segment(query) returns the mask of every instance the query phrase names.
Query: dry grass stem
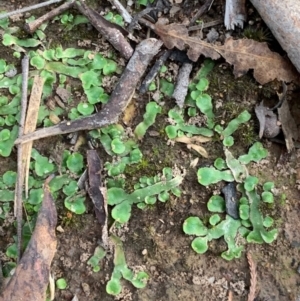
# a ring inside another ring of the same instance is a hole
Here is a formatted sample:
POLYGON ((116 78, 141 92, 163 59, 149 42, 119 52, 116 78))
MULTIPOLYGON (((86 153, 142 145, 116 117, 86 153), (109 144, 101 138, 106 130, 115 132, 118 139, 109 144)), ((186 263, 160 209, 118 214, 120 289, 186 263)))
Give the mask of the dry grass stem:
POLYGON ((251 279, 250 280, 250 288, 247 301, 254 301, 256 292, 257 282, 257 277, 256 266, 253 260, 250 252, 247 252, 247 257, 249 265, 251 279))

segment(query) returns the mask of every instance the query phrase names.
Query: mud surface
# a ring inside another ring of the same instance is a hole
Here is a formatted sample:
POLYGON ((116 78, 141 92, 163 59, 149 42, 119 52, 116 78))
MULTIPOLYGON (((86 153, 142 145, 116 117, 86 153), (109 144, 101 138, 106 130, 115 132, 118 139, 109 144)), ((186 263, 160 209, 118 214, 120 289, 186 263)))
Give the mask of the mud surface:
MULTIPOLYGON (((143 140, 140 147, 147 161, 147 166, 141 167, 140 174, 155 175, 163 166, 177 167, 186 174, 181 188, 183 192, 180 198, 173 198, 165 204, 159 203, 145 211, 134 208, 130 222, 116 232, 122 238, 128 266, 135 270, 145 269, 151 277, 145 289, 138 290, 125 281, 121 296, 115 297, 109 296, 105 290, 105 284, 109 279, 113 268, 112 255, 107 256, 101 263, 101 271, 95 274, 87 264, 100 240, 100 230, 89 199, 86 200, 88 210, 85 214, 77 216, 68 212, 63 206, 63 201, 58 201, 59 215, 59 224, 64 231, 57 232, 58 249, 53 262, 52 270, 55 278, 64 277, 68 284, 67 290, 56 290, 55 300, 71 300, 76 293, 79 300, 102 301, 117 300, 164 301, 225 300, 242 301, 247 299, 250 283, 250 274, 245 252, 250 252, 257 267, 258 283, 256 301, 293 301, 300 300, 300 277, 297 271, 300 265, 299 249, 300 245, 300 202, 300 169, 300 150, 288 154, 284 145, 262 140, 263 145, 269 150, 269 156, 262 162, 248 166, 252 175, 257 175, 262 183, 273 180, 276 188, 275 205, 263 209, 272 216, 279 231, 278 239, 270 245, 266 244, 260 245, 246 244, 242 257, 228 262, 219 256, 227 247, 223 239, 213 241, 204 255, 198 255, 190 248, 191 238, 183 233, 182 224, 187 217, 195 215, 204 218, 208 215, 206 203, 211 195, 220 191, 224 184, 212 185, 207 188, 198 184, 196 174, 199 167, 212 164, 215 158, 222 154, 222 144, 217 141, 204 145, 210 155, 208 159, 200 158, 195 168, 189 165, 198 155, 180 144, 170 145, 162 130, 167 123, 167 109, 150 129, 159 135, 153 137, 148 133, 143 140), (232 300, 228 298, 229 291, 233 292, 232 300)), ((231 67, 219 60, 209 76, 210 84, 209 93, 218 107, 216 111, 216 119, 229 121, 245 108, 252 114, 252 120, 235 135, 234 153, 241 154, 246 153, 251 143, 258 141, 258 123, 254 114, 254 105, 264 99, 272 104, 277 102, 276 88, 280 87, 280 82, 262 87, 255 82, 250 74, 238 79, 233 78, 231 67)), ((73 34, 57 31, 54 24, 47 32, 49 39, 54 38, 63 45, 74 46, 78 44, 78 40, 83 40, 82 31, 86 32, 84 38, 102 46, 101 39, 94 30, 85 31, 87 25, 80 25, 78 32, 73 34)), ((35 146, 43 155, 60 154, 62 149, 70 149, 70 144, 63 138, 53 138, 35 142, 35 146), (59 142, 61 147, 48 149, 49 144, 53 145, 59 142)), ((3 258, 7 246, 15 234, 8 221, 1 222, 2 230, 0 247, 3 258)), ((287 98, 300 127, 299 91, 293 85, 287 98)), ((145 106, 151 95, 136 100, 137 110, 131 127, 141 121, 145 106)), ((1 175, 7 170, 16 168, 16 153, 8 159, 1 158, 1 175)), ((129 186, 137 179, 134 175, 127 173, 126 180, 129 186)), ((11 56, 0 46, 0 53, 6 60, 11 56)), ((19 7, 20 1, 11 1, 9 8, 19 7)), ((173 107, 173 101, 166 97, 166 107, 173 107)), ((42 9, 32 13, 39 16, 48 9, 42 9)), ((31 4, 35 1, 22 1, 23 6, 31 4)), ((84 154, 88 146, 84 145, 79 150, 84 154)), ((105 156, 103 149, 98 148, 100 157, 105 156)), ((201 60, 196 64, 195 71, 201 66, 201 60)))

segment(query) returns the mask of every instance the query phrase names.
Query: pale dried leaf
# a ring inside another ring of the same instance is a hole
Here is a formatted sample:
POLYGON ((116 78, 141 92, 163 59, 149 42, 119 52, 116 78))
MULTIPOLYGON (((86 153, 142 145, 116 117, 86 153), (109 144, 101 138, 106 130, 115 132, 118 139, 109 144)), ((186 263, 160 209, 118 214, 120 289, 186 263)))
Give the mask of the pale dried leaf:
POLYGON ((190 167, 194 168, 195 167, 196 167, 199 161, 199 157, 198 157, 194 159, 190 162, 190 167))
POLYGON ((48 178, 44 186, 44 197, 38 215, 34 231, 25 251, 17 266, 14 274, 4 290, 0 296, 0 301, 5 301, 12 300, 16 301, 24 300, 29 301, 46 300, 46 290, 49 282, 50 266, 56 251, 57 241, 55 231, 57 220, 57 214, 55 204, 50 192, 48 184, 51 178, 48 178))
POLYGON ((243 75, 250 69, 254 69, 254 77, 260 84, 264 84, 273 80, 276 78, 279 80, 287 82, 298 79, 298 74, 292 64, 286 59, 282 57, 277 53, 271 51, 268 47, 266 43, 260 43, 250 39, 234 40, 232 38, 228 38, 223 46, 208 43, 196 37, 192 37, 188 36, 188 30, 184 25, 176 24, 164 25, 157 22, 153 28, 153 29, 160 37, 167 48, 171 49, 175 47, 181 50, 188 48, 187 55, 193 61, 197 61, 200 55, 211 58, 215 60, 220 58, 222 55, 226 60, 226 61, 234 66, 234 74, 238 77, 243 75))
POLYGON ((205 158, 208 158, 208 154, 206 150, 201 146, 194 144, 187 144, 187 147, 188 149, 192 149, 199 153, 199 154, 205 158))
POLYGON ((296 123, 294 119, 291 114, 287 100, 284 100, 280 108, 278 108, 278 114, 279 120, 282 125, 282 129, 284 134, 286 145, 288 152, 291 152, 294 148, 295 147, 293 139, 296 140, 298 139, 298 132, 296 123))
MULTIPOLYGON (((26 121, 24 127, 24 134, 33 133, 36 129, 37 122, 43 88, 44 82, 43 78, 35 75, 34 79, 31 94, 29 101, 27 114, 26 117, 26 121)), ((29 169, 30 159, 32 147, 33 142, 30 142, 23 144, 22 154, 23 170, 21 175, 25 176, 25 188, 26 198, 28 195, 28 185, 29 169)), ((21 179, 23 184, 24 179, 21 179)))
POLYGON ((195 142, 202 143, 208 142, 212 140, 211 138, 198 135, 199 136, 194 136, 190 137, 184 136, 178 137, 175 139, 173 139, 177 142, 188 144, 195 143, 195 142))

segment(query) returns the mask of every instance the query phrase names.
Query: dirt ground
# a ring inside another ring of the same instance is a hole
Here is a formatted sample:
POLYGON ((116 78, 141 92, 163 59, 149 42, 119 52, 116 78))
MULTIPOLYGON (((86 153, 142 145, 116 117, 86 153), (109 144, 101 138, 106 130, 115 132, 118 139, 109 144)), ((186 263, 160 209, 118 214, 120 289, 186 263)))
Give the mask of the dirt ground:
MULTIPOLYGON (((261 141, 270 154, 262 162, 250 164, 251 175, 257 175, 262 183, 266 181, 274 181, 276 189, 275 205, 265 208, 266 212, 274 217, 279 233, 277 240, 269 245, 246 244, 242 257, 228 262, 220 257, 221 252, 227 247, 222 238, 212 242, 207 252, 203 255, 196 254, 190 247, 191 238, 183 233, 182 226, 185 219, 190 216, 205 217, 208 213, 206 206, 207 201, 213 193, 220 190, 223 184, 211 185, 207 188, 198 184, 196 174, 199 167, 210 165, 218 155, 222 154, 222 145, 218 142, 211 142, 206 145, 209 155, 208 160, 200 157, 196 167, 191 167, 190 162, 198 156, 181 144, 170 145, 161 130, 166 125, 167 109, 151 128, 158 136, 145 135, 140 147, 149 164, 160 166, 161 163, 187 171, 181 187, 183 193, 180 198, 173 197, 170 201, 164 204, 160 203, 147 210, 134 208, 130 222, 117 231, 123 241, 127 265, 134 270, 144 269, 151 276, 145 289, 136 289, 125 281, 122 294, 115 298, 106 293, 105 287, 113 268, 112 255, 107 256, 101 263, 101 271, 95 274, 87 264, 100 240, 100 232, 90 199, 86 200, 88 211, 82 215, 68 215, 67 210, 59 206, 59 224, 65 232, 57 232, 58 246, 52 267, 55 279, 62 277, 66 279, 68 286, 66 290, 56 290, 55 300, 71 300, 76 293, 78 300, 101 301, 117 300, 150 301, 199 301, 229 300, 238 301, 247 300, 250 283, 250 275, 246 252, 250 252, 257 267, 258 280, 256 301, 300 301, 300 259, 299 255, 300 239, 300 200, 300 149, 288 154, 284 145, 265 139, 261 141), (228 297, 229 291, 233 292, 232 300, 228 297), (282 198, 283 193, 287 198, 282 198)), ((254 106, 263 100, 275 105, 278 99, 276 93, 280 86, 277 81, 262 87, 256 83, 251 74, 235 79, 230 66, 220 59, 209 76, 210 86, 208 92, 216 103, 221 103, 216 112, 217 119, 230 119, 234 113, 246 109, 253 115, 248 126, 255 130, 251 142, 258 141, 258 122, 255 117, 254 106)), ((299 87, 290 84, 288 96, 288 100, 299 130, 300 122, 299 87)), ((70 145, 64 138, 53 138, 36 142, 35 146, 44 156, 59 149, 47 149, 49 144, 63 143, 62 149, 69 149, 70 145)), ((0 250, 3 257, 14 230, 1 220, 1 235, 0 250)), ((59 34, 50 25, 49 36, 60 38, 63 45, 72 46, 77 45, 77 33, 59 34)), ((235 153, 244 154, 249 147, 243 136, 247 128, 236 133, 235 153)), ((212 20, 217 16, 222 17, 225 1, 215 1, 211 12, 203 17, 212 20)), ((138 113, 131 126, 141 121, 145 106, 151 96, 150 94, 138 99, 138 113)), ((1 173, 16 168, 16 152, 9 159, 1 159, 1 173)), ((19 6, 30 5, 39 1, 12 1, 6 4, 10 10, 19 6)), ((85 34, 96 43, 100 43, 100 39, 92 29, 85 34)), ((257 16, 248 2, 247 7, 255 16, 249 15, 250 20, 256 20, 257 16)), ((0 46, 0 54, 8 58, 10 54, 0 46)), ((174 102, 166 97, 166 107, 172 107, 174 102)), ((47 8, 32 13, 39 16, 46 12, 47 8)), ((203 57, 194 67, 195 71, 199 70, 203 57)), ((217 31, 225 33, 225 27, 218 25, 217 31)), ((132 181, 132 175, 125 173, 127 181, 132 181)), ((88 147, 83 145, 80 150, 83 154, 88 147)), ((104 155, 103 149, 98 148, 100 157, 104 155)), ((105 7, 109 3, 91 4, 105 7)), ((243 34, 238 31, 237 35, 243 34)))

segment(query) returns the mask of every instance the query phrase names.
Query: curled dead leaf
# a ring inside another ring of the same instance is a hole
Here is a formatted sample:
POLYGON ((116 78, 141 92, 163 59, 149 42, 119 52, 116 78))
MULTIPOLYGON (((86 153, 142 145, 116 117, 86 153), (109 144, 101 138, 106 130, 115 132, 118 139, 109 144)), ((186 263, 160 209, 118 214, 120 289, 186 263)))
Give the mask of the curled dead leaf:
POLYGON ((179 142, 187 144, 199 142, 197 143, 203 143, 211 141, 213 139, 210 137, 206 137, 199 135, 198 136, 194 136, 190 137, 184 136, 178 137, 174 140, 177 142, 179 142))
POLYGON ((57 220, 57 214, 55 205, 49 189, 48 184, 51 178, 48 178, 45 184, 43 201, 39 211, 34 231, 26 249, 19 263, 16 268, 15 272, 8 284, 0 296, 0 301, 6 301, 10 300, 19 301, 24 300, 29 301, 46 300, 46 290, 49 282, 50 266, 56 250, 57 241, 56 238, 55 231, 57 220))
POLYGON ((284 58, 277 53, 273 52, 268 48, 267 43, 260 43, 250 39, 234 40, 232 38, 228 38, 223 45, 210 44, 196 37, 192 37, 188 36, 188 30, 184 25, 174 24, 165 25, 158 22, 153 26, 151 27, 160 37, 167 48, 171 49, 175 47, 181 50, 188 48, 187 55, 193 61, 197 61, 200 55, 216 60, 223 56, 226 60, 226 61, 234 66, 234 73, 236 77, 241 76, 251 69, 253 69, 255 79, 261 84, 265 84, 275 79, 287 82, 299 79, 299 76, 296 70, 290 61, 284 58))
POLYGON ((199 154, 205 158, 208 158, 208 154, 206 150, 201 146, 194 144, 187 144, 187 148, 190 149, 192 149, 199 153, 199 154))

